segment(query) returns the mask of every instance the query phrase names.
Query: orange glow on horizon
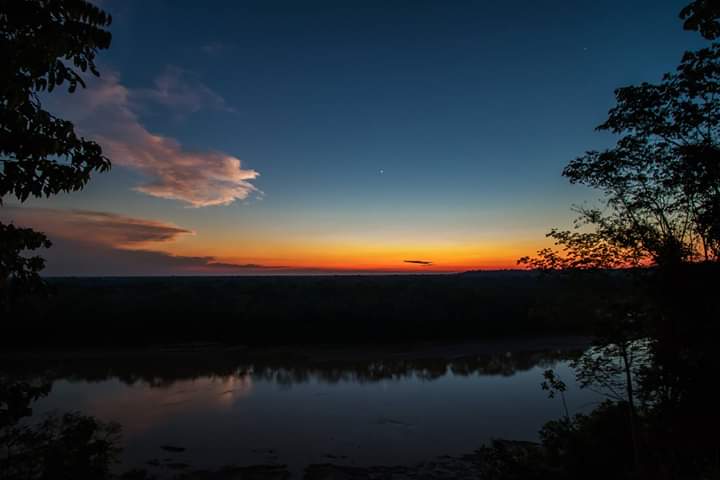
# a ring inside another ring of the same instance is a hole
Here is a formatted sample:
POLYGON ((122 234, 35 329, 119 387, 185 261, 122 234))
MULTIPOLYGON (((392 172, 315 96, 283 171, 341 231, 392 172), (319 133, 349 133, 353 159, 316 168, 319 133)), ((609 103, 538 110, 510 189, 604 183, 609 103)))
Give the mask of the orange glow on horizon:
POLYGON ((185 228, 178 225, 182 223, 143 219, 113 213, 33 208, 4 209, 16 215, 22 224, 39 227, 53 239, 64 239, 76 255, 93 252, 96 257, 119 255, 124 259, 137 258, 139 263, 151 258, 159 264, 158 271, 208 275, 319 273, 448 273, 475 270, 517 269, 517 259, 552 245, 552 240, 545 239, 531 231, 494 228, 469 232, 453 232, 435 228, 422 231, 384 230, 372 229, 308 231, 250 229, 246 231, 205 229, 200 226, 185 228), (127 252, 138 252, 137 256, 127 256, 127 252), (172 265, 163 270, 163 265, 172 265))
POLYGON ((205 246, 201 249, 183 247, 180 243, 168 246, 171 254, 191 256, 212 253, 217 262, 241 265, 260 265, 267 269, 268 273, 290 271, 340 273, 366 272, 387 273, 448 273, 472 270, 489 270, 518 269, 517 259, 525 255, 532 254, 543 246, 532 242, 509 242, 505 245, 481 244, 444 244, 422 245, 338 243, 316 243, 302 242, 283 244, 269 244, 246 243, 241 247, 205 246), (242 250, 244 255, 238 255, 237 250, 242 250))

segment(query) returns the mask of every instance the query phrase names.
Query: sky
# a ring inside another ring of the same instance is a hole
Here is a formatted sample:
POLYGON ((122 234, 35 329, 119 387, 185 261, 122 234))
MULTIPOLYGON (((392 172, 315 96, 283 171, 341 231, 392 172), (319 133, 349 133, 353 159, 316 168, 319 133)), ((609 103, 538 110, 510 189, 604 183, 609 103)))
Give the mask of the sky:
POLYGON ((73 122, 84 136, 97 140, 114 165, 109 173, 96 174, 83 191, 20 203, 6 200, 0 218, 46 231, 55 245, 45 255, 48 275, 129 275, 456 272, 465 270, 514 268, 518 258, 550 244, 544 235, 553 227, 570 228, 573 218, 572 205, 593 204, 598 194, 561 177, 562 167, 585 151, 612 146, 613 136, 595 131, 613 105, 613 89, 644 81, 654 82, 677 65, 683 51, 703 46, 698 34, 683 31, 677 15, 687 0, 378 1, 97 0, 97 4, 112 14, 112 46, 98 55, 100 77, 72 95, 56 91, 42 98, 46 109, 73 122))

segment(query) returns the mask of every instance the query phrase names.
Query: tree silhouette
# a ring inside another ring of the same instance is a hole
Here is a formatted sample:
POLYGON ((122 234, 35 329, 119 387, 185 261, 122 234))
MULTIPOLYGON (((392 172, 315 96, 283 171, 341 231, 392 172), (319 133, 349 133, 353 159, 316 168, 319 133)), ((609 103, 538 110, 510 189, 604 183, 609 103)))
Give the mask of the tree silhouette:
POLYGON ((44 268, 44 259, 38 256, 28 257, 20 254, 26 250, 35 250, 42 247, 50 247, 50 241, 42 234, 27 228, 18 228, 13 225, 5 225, 0 222, 0 296, 0 306, 9 306, 13 298, 17 298, 21 294, 31 294, 44 287, 38 273, 44 268), (12 282, 8 281, 12 275, 12 282))
POLYGON ((49 393, 52 383, 42 378, 24 381, 0 374, 0 453, 0 480, 64 479, 83 480, 99 480, 113 478, 111 470, 116 463, 120 452, 119 445, 120 425, 113 423, 105 423, 93 417, 72 412, 46 415, 35 421, 26 421, 33 413, 32 404, 49 393))
POLYGON ((686 53, 676 71, 665 75, 659 84, 644 83, 615 90, 616 106, 610 110, 608 118, 598 129, 620 135, 616 145, 603 151, 590 151, 569 163, 562 173, 571 181, 600 190, 604 195, 602 208, 580 208, 576 226, 592 230, 567 231, 553 230, 548 235, 565 251, 541 250, 536 258, 523 257, 519 262, 540 269, 577 268, 611 268, 649 264, 664 265, 690 260, 718 260, 720 256, 720 111, 720 45, 712 45, 699 51, 686 53))
MULTIPOLYGON (((111 17, 96 6, 84 0, 1 0, 0 5, 0 49, 4 61, 0 73, 0 204, 11 195, 23 202, 30 196, 39 197, 80 190, 88 181, 92 172, 109 170, 110 164, 97 143, 77 135, 72 123, 57 117, 43 109, 39 96, 43 92, 52 92, 56 87, 67 86, 70 93, 85 85, 82 75, 87 71, 98 76, 95 60, 96 51, 110 47, 111 35, 105 28, 111 24, 111 17)), ((38 271, 44 267, 38 256, 28 260, 21 257, 21 251, 51 246, 48 239, 39 233, 0 224, 0 243, 3 247, 0 263, 0 309, 7 308, 12 293, 24 293, 12 285, 19 283, 26 287, 39 281, 38 271)))
MULTIPOLYGON (((620 136, 614 147, 601 151, 590 151, 570 162, 562 173, 570 182, 585 185, 603 193, 599 208, 579 208, 574 231, 553 230, 548 235, 558 247, 540 250, 535 257, 524 257, 518 262, 543 271, 601 270, 633 267, 632 272, 639 289, 612 300, 594 313, 602 319, 594 347, 574 364, 580 384, 610 392, 613 401, 589 415, 549 424, 549 438, 565 452, 584 437, 594 438, 593 425, 612 424, 624 410, 628 423, 614 427, 630 435, 634 474, 641 477, 708 478, 720 472, 714 435, 720 426, 720 415, 707 394, 708 381, 720 375, 720 363, 714 352, 720 311, 714 294, 720 260, 720 43, 684 54, 678 67, 655 84, 644 83, 615 90, 616 104, 598 129, 620 136)), ((681 11, 685 29, 698 31, 707 39, 720 38, 720 5, 717 1, 696 0, 681 11)), ((577 451, 575 458, 587 454, 577 451)))
POLYGON ((720 37, 720 4, 715 0, 696 0, 681 11, 680 16, 684 21, 684 29, 698 31, 705 37, 710 40, 714 40, 720 37))

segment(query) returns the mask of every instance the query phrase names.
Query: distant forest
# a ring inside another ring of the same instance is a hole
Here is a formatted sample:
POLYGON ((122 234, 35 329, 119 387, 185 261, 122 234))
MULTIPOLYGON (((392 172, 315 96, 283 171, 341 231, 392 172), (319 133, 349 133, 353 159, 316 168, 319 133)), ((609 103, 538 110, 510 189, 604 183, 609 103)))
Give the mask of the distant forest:
POLYGON ((255 277, 187 277, 57 278, 48 280, 52 295, 44 302, 26 302, 24 321, 8 325, 14 334, 1 337, 7 345, 81 346, 86 345, 145 345, 155 343, 213 341, 235 344, 268 344, 398 342, 418 340, 468 340, 501 336, 571 334, 591 333, 594 307, 614 296, 627 295, 632 282, 625 272, 584 273, 572 276, 548 276, 528 271, 499 271, 444 275, 255 277))

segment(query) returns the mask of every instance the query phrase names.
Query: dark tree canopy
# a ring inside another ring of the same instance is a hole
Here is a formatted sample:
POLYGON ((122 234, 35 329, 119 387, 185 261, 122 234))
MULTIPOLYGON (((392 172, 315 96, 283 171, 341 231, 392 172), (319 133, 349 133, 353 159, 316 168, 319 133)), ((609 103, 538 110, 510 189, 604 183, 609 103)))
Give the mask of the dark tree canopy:
POLYGON ((12 298, 16 298, 22 294, 32 294, 43 285, 38 274, 44 267, 44 259, 38 256, 27 257, 21 253, 26 250, 36 250, 43 247, 47 248, 52 245, 45 235, 28 228, 19 228, 11 224, 7 225, 0 223, 0 293, 5 298, 0 298, 0 305, 9 304, 12 298), (1 283, 12 275, 13 281, 5 286, 1 283))
MULTIPOLYGON (((619 436, 629 443, 621 451, 634 453, 624 461, 630 478, 717 478, 720 471, 716 437, 720 421, 715 399, 707 397, 708 380, 720 375, 720 363, 715 352, 720 312, 715 294, 720 264, 720 42, 685 54, 676 70, 663 76, 659 83, 644 83, 615 90, 616 103, 599 129, 619 137, 612 148, 589 151, 568 163, 562 174, 572 182, 593 188, 603 194, 598 208, 579 208, 574 231, 552 230, 548 235, 558 247, 540 250, 535 257, 524 257, 518 262, 546 271, 598 270, 645 266, 654 268, 609 273, 608 278, 628 276, 636 287, 606 301, 587 315, 595 319, 598 331, 594 347, 574 364, 580 385, 605 387, 621 393, 589 415, 549 423, 543 433, 545 447, 582 476, 588 472, 584 457, 602 442, 597 426, 614 433, 606 447, 615 448, 619 436), (592 442, 569 456, 573 449, 588 439, 592 442)), ((698 31, 709 40, 720 38, 720 0, 696 0, 680 12, 686 29, 698 31)))
POLYGON ((562 254, 551 249, 542 250, 536 259, 523 258, 521 262, 545 269, 572 268, 604 268, 694 260, 720 260, 720 44, 694 52, 687 52, 675 72, 666 74, 659 84, 644 83, 615 90, 616 104, 598 130, 612 132, 620 137, 614 147, 600 151, 590 151, 569 163, 562 173, 572 182, 598 189, 605 197, 600 209, 579 208, 578 229, 573 232, 553 230, 549 235, 565 250, 562 254))
POLYGON ((109 169, 110 164, 97 143, 80 137, 76 134, 72 123, 54 116, 42 108, 38 94, 66 84, 70 92, 85 85, 81 75, 88 70, 98 76, 94 58, 98 49, 108 49, 112 35, 103 28, 111 23, 111 17, 95 6, 83 0, 3 0, 0 4, 0 50, 4 65, 0 73, 0 160, 2 167, 0 174, 0 200, 12 193, 22 201, 31 196, 47 196, 61 192, 79 190, 86 184, 92 171, 109 169))
POLYGON ((680 16, 684 21, 684 29, 697 31, 706 38, 710 40, 714 40, 720 37, 720 3, 716 0, 696 0, 681 11, 680 16))
POLYGON ((720 46, 714 46, 685 54, 676 72, 665 75, 661 83, 624 87, 616 91, 617 106, 610 110, 608 120, 597 128, 622 136, 615 147, 601 152, 592 151, 570 163, 562 173, 572 181, 603 190, 612 213, 592 219, 620 245, 635 248, 659 263, 672 257, 683 259, 717 259, 720 254, 720 239, 717 222, 720 203, 720 109, 720 46))
MULTIPOLYGON (((111 35, 105 28, 111 24, 111 17, 93 4, 83 0, 0 0, 0 57, 2 61, 0 72, 0 207, 7 196, 14 196, 22 202, 31 196, 38 197, 79 190, 84 187, 93 171, 107 171, 111 165, 97 143, 77 135, 72 123, 57 117, 42 108, 39 93, 53 91, 56 87, 65 86, 71 92, 86 85, 82 76, 86 71, 99 76, 95 63, 96 51, 110 47, 111 35)), ((13 293, 30 293, 39 287, 39 272, 45 265, 40 257, 25 258, 22 252, 50 246, 48 239, 40 233, 0 223, 0 307, 7 307, 13 293)))
POLYGON ((93 417, 71 412, 67 413, 46 415, 31 421, 26 420, 33 415, 33 403, 51 392, 52 383, 44 378, 26 380, 14 379, 0 372, 0 470, 0 477, 4 480, 34 480, 49 479, 98 480, 117 478, 112 472, 119 456, 120 425, 112 423, 104 423, 93 417))

